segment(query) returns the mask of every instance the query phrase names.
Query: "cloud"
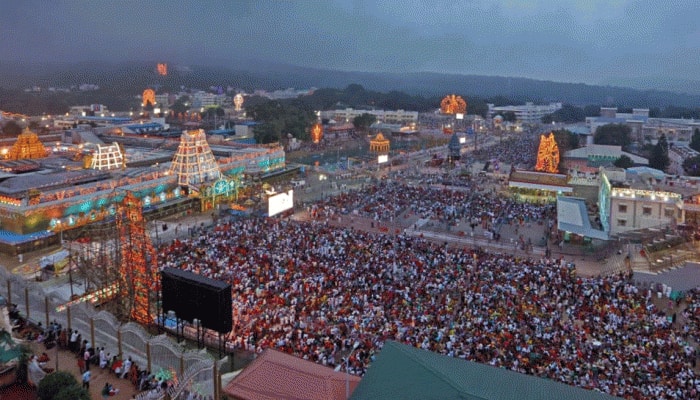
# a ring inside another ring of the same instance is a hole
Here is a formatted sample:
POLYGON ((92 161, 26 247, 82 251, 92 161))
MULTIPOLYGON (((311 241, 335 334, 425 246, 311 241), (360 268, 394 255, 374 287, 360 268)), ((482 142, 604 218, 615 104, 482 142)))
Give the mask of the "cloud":
POLYGON ((361 71, 421 71, 518 76, 552 80, 598 82, 614 77, 670 76, 676 78, 695 78, 700 71, 695 62, 700 44, 700 26, 695 21, 700 12, 700 2, 693 0, 676 0, 661 4, 654 0, 544 0, 458 1, 388 0, 380 2, 357 0, 302 1, 225 1, 221 0, 166 2, 84 0, 47 2, 31 0, 4 5, 0 18, 0 57, 9 60, 43 61, 98 60, 142 60, 165 59, 172 62, 193 63, 233 62, 240 59, 261 59, 306 66, 361 71))

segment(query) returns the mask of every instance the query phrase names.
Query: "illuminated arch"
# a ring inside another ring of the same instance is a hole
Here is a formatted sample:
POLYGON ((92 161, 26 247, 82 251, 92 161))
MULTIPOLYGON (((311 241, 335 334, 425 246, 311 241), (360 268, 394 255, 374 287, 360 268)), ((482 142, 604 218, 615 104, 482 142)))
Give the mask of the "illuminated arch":
POLYGON ((142 97, 142 104, 144 107, 148 105, 150 103, 153 107, 156 103, 155 98, 155 92, 153 89, 147 88, 149 89, 144 90, 142 97))

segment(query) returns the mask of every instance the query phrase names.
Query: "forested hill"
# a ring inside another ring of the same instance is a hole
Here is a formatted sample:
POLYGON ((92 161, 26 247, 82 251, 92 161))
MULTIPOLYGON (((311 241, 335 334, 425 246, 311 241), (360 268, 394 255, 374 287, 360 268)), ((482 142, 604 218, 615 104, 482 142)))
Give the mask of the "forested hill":
POLYGON ((67 87, 88 83, 100 85, 102 94, 119 96, 140 94, 144 88, 156 86, 163 91, 174 91, 183 88, 196 88, 207 89, 212 86, 232 87, 250 91, 257 89, 272 90, 290 88, 342 88, 354 83, 362 85, 365 89, 382 92, 399 91, 409 94, 429 97, 455 93, 467 98, 471 97, 490 98, 501 96, 515 102, 533 101, 538 102, 558 101, 578 105, 594 104, 608 106, 633 107, 665 107, 671 105, 683 107, 697 108, 700 104, 700 95, 693 95, 654 90, 640 90, 618 87, 544 81, 523 78, 429 73, 370 73, 327 70, 275 64, 233 65, 222 67, 192 66, 170 66, 168 77, 157 76, 154 63, 91 63, 30 65, 12 64, 0 61, 0 88, 11 89, 21 89, 33 86, 48 87, 67 87))

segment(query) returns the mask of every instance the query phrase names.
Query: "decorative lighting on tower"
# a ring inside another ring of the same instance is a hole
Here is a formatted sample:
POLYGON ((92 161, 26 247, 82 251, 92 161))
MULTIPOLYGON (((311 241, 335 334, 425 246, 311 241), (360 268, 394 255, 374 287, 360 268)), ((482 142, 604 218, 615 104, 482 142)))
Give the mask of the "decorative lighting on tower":
POLYGON ((322 140, 323 136, 323 128, 321 124, 317 123, 312 126, 311 131, 311 138, 313 142, 314 143, 318 143, 322 140))
POLYGON ((535 168, 536 171, 551 173, 558 173, 559 157, 559 153, 558 146, 554 138, 554 134, 550 132, 549 136, 541 135, 537 158, 537 162, 535 168))
POLYGON ((168 70, 167 64, 165 63, 158 63, 157 66, 157 71, 159 75, 163 76, 167 76, 168 70))
POLYGON ((155 92, 153 89, 149 88, 145 90, 144 91, 142 95, 142 106, 145 107, 150 103, 151 106, 154 106, 156 103, 155 96, 155 92))
POLYGON ((180 144, 173 159, 170 171, 178 176, 178 185, 185 186, 196 188, 203 183, 216 180, 222 176, 219 167, 206 139, 205 131, 201 129, 185 131, 181 137, 180 144))

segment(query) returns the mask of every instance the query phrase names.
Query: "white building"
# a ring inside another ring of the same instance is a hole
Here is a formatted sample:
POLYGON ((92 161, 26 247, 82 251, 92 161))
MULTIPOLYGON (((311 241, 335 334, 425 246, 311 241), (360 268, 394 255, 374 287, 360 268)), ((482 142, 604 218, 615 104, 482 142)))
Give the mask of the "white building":
POLYGON ((700 155, 698 152, 684 145, 677 145, 670 146, 668 153, 670 164, 666 171, 670 174, 677 175, 685 175, 686 173, 684 170, 682 165, 685 159, 695 157, 700 155))
POLYGON ((541 122, 542 117, 553 113, 562 108, 562 103, 551 103, 547 105, 536 105, 531 102, 526 102, 526 105, 513 105, 496 107, 492 104, 488 104, 488 114, 489 118, 493 118, 494 116, 508 112, 513 112, 515 115, 518 121, 524 124, 535 124, 541 122))
POLYGON ((600 117, 586 117, 586 124, 593 135, 598 127, 609 124, 622 124, 631 128, 631 139, 640 143, 647 141, 654 143, 658 140, 661 135, 664 134, 669 142, 674 142, 678 141, 687 142, 691 141, 693 130, 700 127, 700 121, 689 119, 653 118, 649 117, 649 109, 633 109, 631 113, 618 113, 616 108, 601 108, 600 117))
POLYGON ((343 110, 337 110, 321 111, 321 118, 333 120, 340 124, 352 122, 354 118, 365 114, 373 115, 377 118, 377 122, 392 124, 408 125, 417 123, 418 119, 418 112, 414 111, 396 110, 358 110, 351 108, 347 108, 343 110))
POLYGON ((223 105, 226 101, 226 95, 220 95, 202 91, 199 91, 192 94, 192 108, 199 108, 212 106, 223 105))

